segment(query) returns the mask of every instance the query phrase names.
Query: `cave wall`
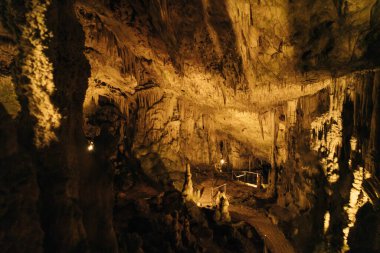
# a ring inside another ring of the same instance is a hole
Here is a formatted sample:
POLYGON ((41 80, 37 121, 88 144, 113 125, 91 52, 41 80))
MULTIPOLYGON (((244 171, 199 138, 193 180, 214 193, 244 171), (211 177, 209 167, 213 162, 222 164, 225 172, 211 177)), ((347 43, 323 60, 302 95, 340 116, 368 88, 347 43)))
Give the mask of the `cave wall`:
MULTIPOLYGON (((212 166, 223 157, 232 169, 246 169, 250 158, 258 158, 271 164, 270 185, 266 198, 274 201, 279 208, 271 210, 299 248, 309 251, 315 247, 347 250, 348 246, 360 249, 361 244, 348 236, 349 231, 360 231, 355 226, 355 214, 359 213, 361 225, 374 213, 367 208, 372 198, 362 189, 375 175, 379 178, 379 73, 379 0, 350 1, 192 1, 149 0, 139 1, 55 1, 1 2, 0 50, 1 154, 1 186, 3 202, 1 229, 12 232, 1 235, 5 252, 31 251, 38 252, 59 248, 62 252, 117 251, 112 222, 112 168, 108 160, 120 152, 154 181, 164 183, 180 179, 184 164, 188 162, 195 166, 212 166), (95 142, 96 153, 90 155, 86 150, 87 138, 95 142), (329 243, 315 246, 309 239, 314 236, 329 243), (82 132, 82 118, 87 122, 82 132)), ((377 250, 378 246, 374 243, 369 248, 377 250)))
MULTIPOLYGON (((304 96, 312 95, 329 86, 331 77, 338 77, 357 69, 374 67, 378 63, 368 56, 369 38, 376 41, 378 28, 374 15, 379 7, 377 1, 368 0, 361 3, 330 1, 326 4, 319 1, 290 2, 272 1, 223 1, 219 3, 215 1, 102 1, 98 2, 82 1, 76 3, 76 13, 85 33, 86 56, 92 67, 84 108, 89 107, 93 97, 96 105, 98 95, 110 98, 128 118, 130 103, 135 103, 136 97, 150 89, 153 95, 157 90, 173 98, 171 103, 166 99, 161 104, 168 104, 168 115, 157 116, 165 123, 175 100, 194 101, 192 111, 200 111, 215 122, 213 128, 249 147, 257 158, 273 161, 273 145, 277 132, 276 127, 280 127, 280 135, 286 124, 278 124, 277 119, 286 109, 283 105, 304 96)), ((191 154, 195 163, 216 161, 208 150, 210 154, 191 154)), ((145 118, 152 118, 152 122, 141 123, 143 112, 138 113, 138 130, 155 123, 154 108, 145 118)), ((282 157, 286 156, 285 139, 281 137, 276 145, 281 147, 282 157)), ((185 145, 207 150, 206 144, 185 145)), ((153 142, 158 131, 153 129, 149 134, 153 142)), ((168 150, 162 150, 163 156, 169 163, 168 150)), ((142 130, 138 138, 146 138, 142 130)), ((174 162, 172 167, 178 167, 179 162, 174 162)), ((169 126, 176 129, 175 123, 169 126)))
MULTIPOLYGON (((351 74, 337 79, 332 79, 329 87, 314 95, 301 98, 297 101, 296 118, 295 124, 288 129, 288 158, 279 171, 277 185, 277 205, 282 208, 272 208, 271 212, 280 219, 280 224, 289 232, 288 236, 292 238, 298 247, 308 251, 316 249, 322 252, 330 250, 348 250, 351 246, 357 250, 370 248, 376 252, 378 246, 374 241, 366 243, 349 243, 349 233, 356 230, 356 215, 367 202, 376 205, 376 200, 370 198, 372 192, 363 186, 377 176, 377 172, 372 168, 378 166, 377 155, 379 143, 377 125, 372 122, 378 121, 378 109, 377 104, 379 71, 365 71, 351 74), (324 241, 319 245, 315 245, 317 241, 324 241), (311 235, 316 240, 310 241, 311 235)), ((374 236, 379 235, 376 227, 373 232, 374 236)))
POLYGON ((10 39, 4 42, 13 45, 16 49, 8 67, 10 71, 1 73, 10 75, 21 107, 17 115, 11 115, 1 105, 1 134, 2 138, 1 177, 2 199, 0 223, 1 227, 1 240, 0 247, 2 252, 118 252, 112 222, 113 197, 112 192, 112 177, 106 177, 107 160, 97 157, 92 157, 86 150, 87 143, 82 130, 82 107, 86 90, 90 67, 84 55, 84 40, 83 31, 76 18, 72 1, 61 2, 55 1, 28 1, 24 2, 2 2, 2 23, 10 39), (105 185, 99 190, 98 185, 105 185))
POLYGON ((116 119, 112 120, 113 116, 109 116, 108 122, 113 126, 111 131, 119 141, 119 149, 125 151, 125 157, 139 160, 142 170, 154 180, 162 178, 166 180, 170 178, 181 184, 185 163, 190 163, 194 166, 212 167, 219 166, 221 158, 225 160, 225 169, 248 169, 249 161, 255 159, 255 154, 241 142, 223 129, 219 127, 214 114, 206 110, 201 110, 192 102, 183 97, 176 97, 174 93, 165 92, 158 88, 152 88, 139 91, 133 96, 121 103, 112 96, 101 96, 93 100, 92 105, 87 107, 85 131, 89 139, 93 139, 100 133, 100 129, 105 122, 101 120, 105 113, 99 113, 109 107, 113 108, 116 119))
MULTIPOLYGON (((144 171, 153 178, 162 177, 176 179, 175 172, 183 170, 183 164, 188 161, 195 165, 217 163, 222 152, 234 169, 247 168, 247 156, 262 159, 271 164, 269 179, 270 184, 266 197, 275 201, 280 208, 271 210, 299 248, 309 251, 315 248, 331 247, 336 250, 347 249, 347 232, 352 225, 352 207, 357 203, 350 203, 350 187, 355 181, 355 173, 362 179, 365 171, 355 167, 349 168, 346 147, 351 145, 352 126, 346 114, 362 122, 364 130, 357 126, 355 131, 370 133, 372 146, 378 143, 375 125, 368 127, 369 122, 376 121, 367 112, 377 113, 376 104, 369 100, 370 90, 376 93, 376 82, 367 84, 367 92, 362 91, 363 82, 378 65, 378 51, 374 47, 379 29, 376 16, 379 6, 378 1, 351 2, 347 1, 220 1, 193 1, 185 3, 181 1, 122 1, 111 3, 105 1, 97 6, 84 1, 77 6, 80 11, 79 17, 86 33, 86 42, 89 48, 86 55, 90 61, 94 58, 122 64, 113 68, 127 69, 123 83, 112 77, 115 70, 101 71, 94 68, 91 75, 95 80, 90 79, 85 108, 100 95, 106 97, 125 115, 129 154, 139 160, 144 171), (128 53, 111 54, 103 49, 105 44, 119 48, 120 52, 128 47, 128 53), (104 35, 94 28, 94 36, 89 36, 87 27, 104 27, 104 35), (318 245, 308 239, 314 236, 319 241, 329 242, 331 246, 318 245), (347 96, 359 97, 370 102, 348 102, 347 96), (324 232, 328 218, 332 221, 330 232, 324 232), (225 144, 226 151, 220 152, 220 140, 225 144), (344 109, 349 103, 354 103, 356 109, 344 109)), ((368 171, 371 175, 378 173, 371 167, 376 163, 373 155, 361 150, 368 171)), ((368 136, 353 137, 352 142, 363 142, 362 149, 368 150, 368 136)))

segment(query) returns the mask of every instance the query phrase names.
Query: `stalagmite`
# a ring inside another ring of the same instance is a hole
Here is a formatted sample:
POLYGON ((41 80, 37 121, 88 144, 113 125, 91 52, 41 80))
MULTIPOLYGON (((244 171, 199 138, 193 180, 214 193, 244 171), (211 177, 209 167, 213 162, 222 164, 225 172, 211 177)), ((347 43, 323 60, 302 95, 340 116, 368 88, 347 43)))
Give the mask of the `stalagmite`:
POLYGON ((330 224, 330 212, 328 211, 327 210, 324 216, 324 234, 326 234, 329 228, 330 224))
POLYGON ((220 203, 221 221, 228 222, 232 221, 228 210, 229 205, 230 205, 227 197, 224 191, 221 195, 220 199, 220 203))
POLYGON ((342 1, 305 0, 301 1, 224 0, 174 1, 164 0, 129 1, 81 0, 34 0, 24 1, 0 0, 0 133, 0 202, 0 237, 7 239, 0 243, 0 252, 72 251, 62 244, 71 244, 79 252, 93 251, 106 252, 181 252, 270 251, 274 253, 311 252, 336 252, 348 250, 355 252, 380 252, 379 238, 374 224, 380 224, 377 209, 379 202, 380 49, 379 26, 380 0, 342 1), (12 118, 5 109, 18 100, 21 111, 12 118), (24 240, 39 229, 41 239, 24 240), (14 85, 16 97, 1 87, 14 85), (29 249, 29 241, 39 242, 29 249))
POLYGON ((188 163, 186 166, 185 179, 182 191, 182 195, 185 200, 188 201, 192 201, 193 199, 193 187, 191 171, 190 166, 188 163))
POLYGON ((225 222, 229 222, 232 220, 231 219, 228 208, 230 204, 226 195, 225 192, 221 192, 219 190, 216 196, 216 203, 214 213, 214 220, 217 221, 225 222))
POLYGON ((349 202, 344 208, 348 216, 348 226, 343 229, 343 235, 344 233, 343 242, 343 246, 342 251, 345 252, 349 250, 348 241, 348 236, 351 228, 354 227, 356 219, 356 215, 360 207, 364 205, 368 200, 367 194, 363 191, 362 185, 364 178, 364 170, 361 166, 353 171, 354 179, 350 192, 349 202))

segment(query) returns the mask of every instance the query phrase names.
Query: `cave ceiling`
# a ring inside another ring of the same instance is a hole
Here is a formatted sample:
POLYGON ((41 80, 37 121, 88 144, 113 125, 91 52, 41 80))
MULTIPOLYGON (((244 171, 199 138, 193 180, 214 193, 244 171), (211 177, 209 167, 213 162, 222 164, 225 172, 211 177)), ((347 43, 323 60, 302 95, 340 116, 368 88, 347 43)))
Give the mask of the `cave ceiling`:
MULTIPOLYGON (((380 0, 58 0, 42 0, 24 1, 0 0, 0 207, 0 238, 6 238, 0 244, 10 252, 84 252, 116 252, 123 247, 125 239, 135 241, 130 229, 134 223, 128 223, 124 236, 125 215, 136 205, 136 214, 152 215, 149 209, 158 209, 160 223, 170 201, 174 203, 170 191, 182 189, 185 167, 187 191, 199 197, 207 186, 213 200, 216 187, 221 177, 236 179, 240 182, 228 182, 239 196, 230 203, 232 211, 241 204, 265 210, 270 222, 281 228, 300 252, 347 252, 352 245, 352 252, 379 252, 379 202, 380 129, 380 0), (244 175, 248 187, 252 187, 247 175, 256 175, 256 191, 242 187, 240 178, 244 175), (191 172, 196 187, 204 176, 204 188, 193 189, 191 172), (137 202, 130 207, 127 197, 137 202), (318 250, 320 246, 330 250, 318 250)), ((146 235, 143 245, 150 246, 150 240, 159 241, 161 237, 146 235)), ((178 214, 173 211, 173 228, 177 237, 178 214)), ((161 228, 157 225, 157 234, 165 234, 161 228)), ((210 238, 218 234, 209 229, 210 238)), ((219 241, 231 242, 224 237, 219 241)))
MULTIPOLYGON (((338 1, 228 0, 224 1, 212 0, 177 1, 172 0, 116 1, 93 1, 77 0, 75 4, 75 12, 85 34, 85 54, 91 66, 91 74, 84 107, 85 112, 92 100, 103 95, 115 101, 121 101, 128 106, 128 100, 140 92, 159 88, 165 96, 191 102, 199 113, 213 116, 218 130, 249 146, 263 157, 268 157, 273 133, 269 113, 278 107, 301 97, 311 95, 329 86, 333 79, 350 72, 377 67, 379 50, 376 46, 378 34, 380 3, 375 0, 351 1, 338 1)), ((1 26, 1 42, 0 53, 2 79, 7 78, 12 57, 17 54, 13 37, 1 26)))

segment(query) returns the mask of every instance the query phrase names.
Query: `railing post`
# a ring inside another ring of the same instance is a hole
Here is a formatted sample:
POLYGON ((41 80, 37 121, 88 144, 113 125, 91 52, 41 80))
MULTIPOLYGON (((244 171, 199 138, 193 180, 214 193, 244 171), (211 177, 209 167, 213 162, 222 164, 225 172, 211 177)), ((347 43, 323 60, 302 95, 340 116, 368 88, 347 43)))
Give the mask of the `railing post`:
POLYGON ((261 174, 258 173, 257 176, 257 187, 260 191, 261 187, 261 174))
POLYGON ((251 170, 251 155, 249 155, 249 173, 251 170))
POLYGON ((213 191, 214 190, 212 186, 211 193, 211 197, 212 207, 214 205, 213 196, 214 196, 213 191))

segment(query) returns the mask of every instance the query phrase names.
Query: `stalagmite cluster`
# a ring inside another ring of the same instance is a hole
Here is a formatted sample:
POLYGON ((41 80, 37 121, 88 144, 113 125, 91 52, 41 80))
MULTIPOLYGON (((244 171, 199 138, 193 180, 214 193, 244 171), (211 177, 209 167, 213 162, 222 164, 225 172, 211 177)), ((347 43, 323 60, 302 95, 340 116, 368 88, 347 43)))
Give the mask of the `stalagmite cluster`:
POLYGON ((115 0, 43 0, 15 1, 7 0, 0 3, 0 169, 0 240, 0 252, 174 252, 265 252, 267 247, 273 252, 305 252, 379 252, 380 144, 380 21, 380 0, 340 1, 306 0, 299 1, 261 0, 115 0), (258 188, 236 182, 236 175, 259 178, 258 188), (243 219, 247 222, 230 223, 243 219), (224 187, 224 192, 214 193, 224 187), (368 237, 361 237, 368 230, 368 237))
POLYGON ((358 168, 354 169, 353 176, 354 174, 354 180, 350 192, 349 198, 349 202, 344 208, 348 216, 348 226, 343 229, 344 238, 343 239, 343 247, 342 251, 349 251, 348 241, 348 237, 350 229, 355 225, 356 215, 360 207, 362 207, 368 200, 368 198, 363 190, 362 185, 364 178, 364 171, 363 167, 359 166, 358 168))

